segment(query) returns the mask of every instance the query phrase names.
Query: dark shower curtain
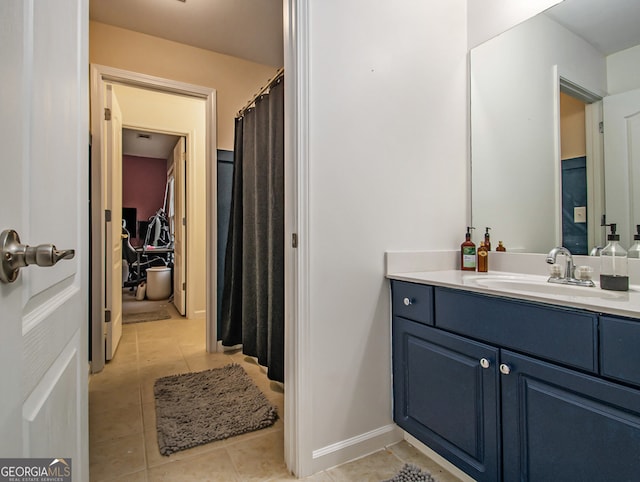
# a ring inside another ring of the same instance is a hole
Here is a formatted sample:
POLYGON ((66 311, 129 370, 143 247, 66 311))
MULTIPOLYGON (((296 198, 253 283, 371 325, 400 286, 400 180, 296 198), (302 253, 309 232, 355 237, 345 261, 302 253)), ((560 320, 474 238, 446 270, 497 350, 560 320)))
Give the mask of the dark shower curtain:
POLYGON ((233 193, 225 265, 220 337, 224 346, 243 345, 243 353, 257 358, 259 363, 268 368, 268 377, 273 380, 284 382, 284 80, 281 76, 270 88, 269 93, 256 98, 255 107, 245 112, 244 116, 236 119, 235 130, 233 193))

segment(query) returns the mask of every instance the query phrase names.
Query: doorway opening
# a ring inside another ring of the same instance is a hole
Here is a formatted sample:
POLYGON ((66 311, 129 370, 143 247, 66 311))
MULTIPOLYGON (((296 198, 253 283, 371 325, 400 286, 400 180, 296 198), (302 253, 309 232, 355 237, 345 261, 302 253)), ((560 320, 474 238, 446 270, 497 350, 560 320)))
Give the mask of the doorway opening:
POLYGON ((185 277, 187 256, 185 238, 186 215, 185 211, 186 187, 186 137, 159 132, 137 130, 124 127, 122 135, 122 188, 123 286, 122 297, 123 323, 165 319, 170 316, 186 316, 186 286, 185 277))
POLYGON ((603 230, 600 225, 604 209, 604 159, 601 127, 602 123, 602 98, 567 79, 560 77, 559 108, 560 127, 559 132, 561 208, 561 245, 566 247, 575 255, 586 255, 603 245, 603 230))
MULTIPOLYGON (((113 92, 123 113, 122 126, 144 132, 157 132, 184 137, 186 141, 185 178, 185 251, 190 257, 186 260, 186 288, 185 315, 190 318, 206 318, 206 346, 209 353, 216 350, 215 306, 216 240, 216 201, 215 197, 216 173, 211 161, 215 156, 216 137, 215 116, 215 90, 98 65, 92 65, 91 74, 92 126, 105 126, 105 111, 108 92, 113 92), (172 111, 165 108, 170 100, 172 111)), ((95 168, 91 178, 92 200, 97 201, 92 204, 92 283, 91 318, 92 373, 99 372, 104 366, 105 344, 104 333, 108 333, 108 322, 105 316, 105 297, 104 282, 107 269, 104 256, 99 255, 105 251, 103 242, 108 228, 105 207, 108 197, 106 178, 108 173, 107 165, 108 129, 93 127, 92 163, 95 168)), ((119 222, 120 210, 109 214, 119 222)))

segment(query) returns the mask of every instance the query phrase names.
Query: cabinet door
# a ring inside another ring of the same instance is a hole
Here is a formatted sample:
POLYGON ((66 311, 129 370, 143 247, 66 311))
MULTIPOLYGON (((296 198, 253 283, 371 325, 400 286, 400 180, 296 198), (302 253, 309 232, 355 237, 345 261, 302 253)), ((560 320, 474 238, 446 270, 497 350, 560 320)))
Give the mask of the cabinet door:
POLYGON ((640 391, 598 379, 594 377, 506 351, 501 352, 501 362, 509 367, 509 375, 501 375, 502 395, 502 424, 504 475, 505 481, 544 481, 548 480, 567 481, 637 481, 640 471, 640 391))
POLYGON ((500 479, 499 465, 498 424, 497 349, 399 317, 393 317, 393 328, 394 419, 398 425, 479 481, 496 481, 500 479))

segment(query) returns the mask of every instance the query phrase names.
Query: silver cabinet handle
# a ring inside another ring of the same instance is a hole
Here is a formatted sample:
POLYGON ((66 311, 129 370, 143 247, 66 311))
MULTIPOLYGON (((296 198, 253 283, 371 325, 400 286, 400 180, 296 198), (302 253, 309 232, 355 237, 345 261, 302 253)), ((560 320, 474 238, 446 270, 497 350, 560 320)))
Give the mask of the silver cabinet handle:
POLYGON ((2 258, 2 266, 0 272, 0 280, 4 283, 9 283, 14 282, 17 278, 20 268, 35 264, 42 267, 47 267, 55 265, 60 260, 73 258, 76 252, 72 249, 66 250, 58 250, 53 244, 44 244, 33 247, 21 244, 19 236, 17 232, 13 230, 4 230, 0 235, 0 250, 2 258))
POLYGON ((500 366, 499 368, 501 373, 505 375, 509 375, 511 371, 510 367, 506 364, 500 364, 500 366))
POLYGON ((480 360, 480 364, 482 368, 486 368, 485 369, 490 367, 490 362, 487 358, 483 358, 480 360))
POLYGON ((409 306, 413 304, 413 302, 410 298, 406 297, 403 300, 403 302, 405 306, 409 306))

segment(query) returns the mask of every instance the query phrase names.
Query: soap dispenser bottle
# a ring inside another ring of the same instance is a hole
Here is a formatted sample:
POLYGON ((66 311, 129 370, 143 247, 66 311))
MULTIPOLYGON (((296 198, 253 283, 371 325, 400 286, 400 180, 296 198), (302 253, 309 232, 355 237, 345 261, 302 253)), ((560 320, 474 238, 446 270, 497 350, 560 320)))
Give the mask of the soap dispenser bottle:
POLYGON ((620 236, 616 232, 616 224, 610 224, 611 233, 607 237, 608 243, 601 252, 600 257, 601 264, 600 277, 600 287, 605 290, 624 291, 628 291, 629 283, 627 261, 627 252, 619 243, 620 236))
POLYGON ((628 258, 640 258, 640 225, 635 226, 637 230, 637 234, 634 235, 634 241, 633 245, 629 248, 628 253, 628 258))
POLYGON ((461 259, 460 264, 461 270, 466 271, 476 271, 476 248, 475 244, 471 241, 471 230, 476 228, 471 227, 467 227, 467 231, 465 237, 465 241, 461 245, 461 259))
POLYGON ((488 272, 488 250, 484 241, 483 240, 477 250, 477 268, 478 272, 488 272))
POLYGON ((484 244, 488 252, 489 251, 491 250, 491 246, 489 230, 492 229, 489 227, 484 228, 486 229, 484 236, 484 244))

